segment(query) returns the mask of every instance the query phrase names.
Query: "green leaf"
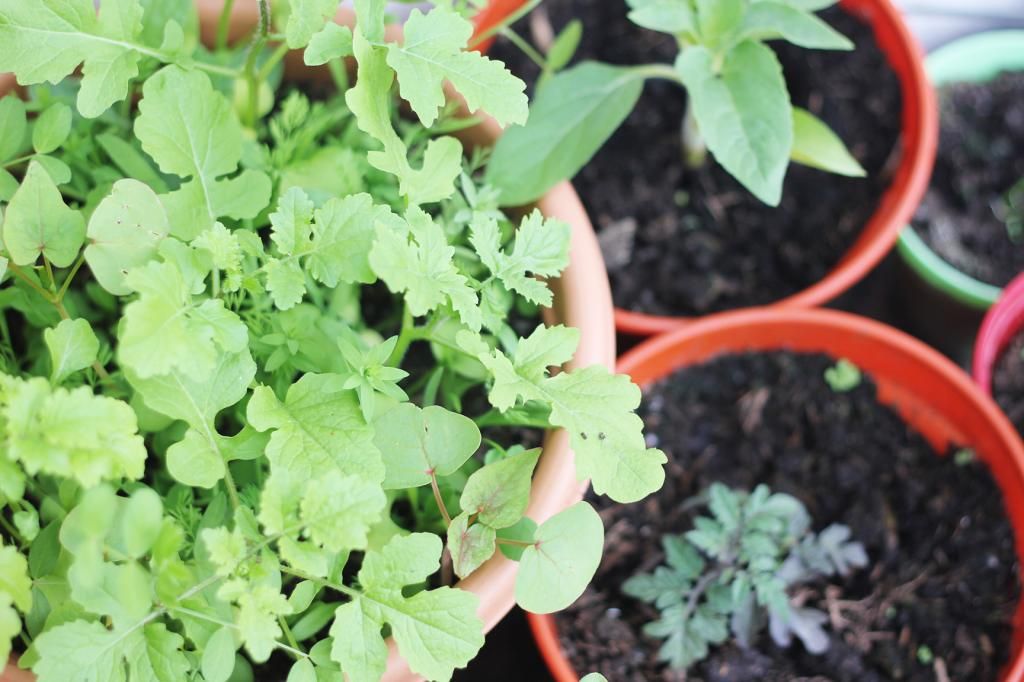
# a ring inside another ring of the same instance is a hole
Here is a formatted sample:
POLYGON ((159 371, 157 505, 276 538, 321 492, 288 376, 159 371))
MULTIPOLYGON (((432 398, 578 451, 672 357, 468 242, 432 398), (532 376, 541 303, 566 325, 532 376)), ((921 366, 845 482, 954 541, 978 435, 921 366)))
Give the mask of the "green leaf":
POLYGON ((19 186, 18 180, 7 170, 0 168, 0 202, 6 203, 10 201, 16 193, 19 186))
POLYGON ((822 121, 806 110, 794 106, 793 113, 794 139, 790 157, 794 162, 849 177, 864 177, 866 172, 856 159, 852 156, 840 138, 822 121))
POLYGON ((137 479, 142 477, 146 453, 142 437, 138 435, 135 413, 128 404, 110 397, 95 395, 87 386, 74 389, 52 388, 45 379, 37 378, 24 381, 0 375, 0 410, 7 424, 7 456, 21 463, 30 475, 44 473, 74 479, 87 489, 103 480, 137 479))
POLYGON ((23 148, 26 132, 28 127, 25 104, 15 95, 11 94, 0 99, 0 163, 13 159, 23 148))
POLYGON ((154 168, 151 161, 133 144, 121 139, 112 133, 104 133, 97 136, 96 140, 105 153, 121 172, 128 178, 140 181, 156 192, 163 193, 167 192, 167 184, 159 173, 154 168))
POLYGON ((86 261, 99 284, 110 293, 121 296, 132 292, 124 283, 124 277, 129 270, 147 263, 155 257, 160 243, 168 236, 170 229, 165 211, 154 191, 138 180, 125 179, 115 183, 111 192, 95 209, 89 221, 87 232, 89 243, 84 252, 86 261))
POLYGON ((469 525, 469 514, 465 512, 453 519, 448 528, 447 535, 448 549, 451 555, 455 573, 459 578, 464 578, 471 574, 494 554, 496 547, 496 532, 494 528, 479 522, 469 525))
POLYGON ((71 131, 72 119, 72 111, 67 105, 60 102, 56 102, 43 111, 35 121, 33 129, 33 147, 38 154, 48 154, 56 150, 65 142, 71 131))
POLYGON ((642 91, 645 76, 636 70, 590 62, 586 62, 554 76, 534 99, 528 122, 524 127, 514 127, 505 132, 496 145, 486 172, 486 181, 501 191, 501 204, 514 206, 527 204, 539 198, 559 182, 572 177, 584 166, 619 127, 633 109, 642 91))
POLYGON ((606 494, 620 502, 633 502, 660 488, 664 480, 665 454, 658 450, 647 448, 642 433, 643 422, 633 411, 640 405, 641 391, 626 376, 610 374, 604 367, 595 366, 547 377, 547 367, 563 362, 575 351, 578 334, 560 327, 540 328, 521 343, 512 361, 500 351, 476 347, 466 339, 466 333, 460 335, 459 344, 477 356, 494 378, 489 397, 492 404, 501 411, 507 411, 521 401, 536 400, 551 407, 550 423, 567 429, 576 458, 577 474, 580 479, 590 478, 597 494, 606 494))
POLYGON ((339 608, 330 631, 333 638, 332 658, 341 665, 352 682, 373 682, 382 676, 387 660, 387 650, 380 630, 388 623, 400 654, 408 663, 413 672, 429 679, 450 679, 455 668, 465 666, 477 653, 484 643, 481 622, 476 614, 478 599, 474 594, 448 587, 421 591, 410 597, 404 597, 402 586, 420 583, 438 570, 442 546, 440 539, 433 534, 416 533, 393 538, 380 552, 368 552, 357 578, 363 592, 339 608))
POLYGON ((231 448, 234 440, 222 436, 215 430, 215 419, 222 410, 236 404, 245 396, 256 373, 256 366, 247 350, 235 353, 219 352, 209 371, 198 379, 178 369, 160 375, 142 377, 126 366, 125 372, 130 383, 150 409, 174 419, 179 419, 191 425, 183 439, 169 447, 167 454, 167 469, 176 479, 188 485, 210 488, 224 477, 226 463, 239 455, 231 448))
POLYGON ((697 30, 695 13, 689 0, 628 0, 631 10, 628 16, 632 22, 644 28, 676 35, 691 35, 696 34, 697 30))
POLYGON ((44 341, 49 351, 51 366, 50 382, 56 386, 70 375, 88 367, 98 358, 99 342, 89 323, 84 319, 69 320, 65 318, 54 328, 44 330, 44 341))
POLYGON ((292 309, 302 301, 306 293, 306 277, 299 263, 294 260, 278 260, 274 259, 268 261, 264 267, 266 278, 266 286, 277 308, 282 311, 292 309))
POLYGON ((130 270, 124 280, 125 286, 139 294, 138 299, 125 306, 120 333, 119 362, 144 379, 176 371, 199 381, 214 369, 220 352, 239 353, 248 348, 248 329, 235 313, 226 309, 221 299, 194 299, 191 283, 175 263, 167 262, 151 262, 146 265, 130 270))
POLYGON ((573 19, 562 30, 552 43, 547 55, 547 69, 551 72, 559 71, 571 61, 577 50, 582 39, 583 25, 579 19, 573 19))
POLYGON ((373 441, 374 431, 365 422, 354 392, 342 389, 344 378, 336 375, 307 374, 289 388, 284 403, 280 402, 268 387, 257 387, 248 405, 247 413, 250 424, 259 432, 275 429, 265 451, 273 474, 289 477, 293 481, 302 482, 312 480, 333 469, 377 483, 384 480, 385 470, 381 455, 373 441))
POLYGON ((351 28, 330 22, 320 31, 313 35, 304 54, 304 63, 309 66, 317 66, 325 64, 333 60, 351 56, 353 51, 353 41, 351 28))
POLYGON ((499 549, 505 556, 514 561, 519 561, 526 547, 533 543, 537 525, 533 520, 527 517, 523 517, 517 523, 512 526, 498 530, 497 535, 498 539, 510 540, 517 544, 499 543, 499 549))
POLYGON ((723 44, 728 36, 738 27, 744 16, 747 3, 743 0, 696 0, 697 16, 700 31, 701 43, 706 46, 713 47, 723 44))
POLYGON ((404 216, 409 234, 404 234, 391 224, 378 224, 376 240, 369 254, 369 261, 373 270, 394 293, 403 293, 410 312, 415 316, 423 316, 448 303, 459 315, 464 324, 471 329, 479 330, 483 322, 476 293, 454 264, 455 249, 449 245, 443 229, 427 214, 418 208, 410 208, 404 216))
POLYGON ((7 660, 11 652, 11 642, 21 631, 21 619, 12 606, 8 596, 0 593, 0 660, 7 660))
POLYGON ((159 495, 150 488, 140 487, 132 493, 123 507, 123 513, 120 520, 121 532, 121 542, 127 556, 138 559, 148 553, 158 538, 163 521, 163 504, 159 495))
POLYGON ((377 280, 370 266, 369 256, 376 232, 376 226, 392 216, 389 207, 375 204, 369 194, 362 193, 339 199, 332 199, 316 211, 312 241, 308 254, 307 268, 314 278, 329 287, 334 288, 341 282, 369 284, 377 280))
POLYGON ((489 464, 473 473, 467 481, 460 500, 462 511, 476 515, 480 522, 496 529, 509 527, 517 523, 522 517, 529 501, 533 472, 541 453, 541 449, 533 449, 489 464))
POLYGON ((516 234, 515 244, 511 253, 507 254, 498 249, 499 227, 492 217, 478 216, 473 222, 471 241, 484 263, 506 288, 539 305, 548 306, 552 304, 552 293, 545 283, 537 280, 534 276, 551 277, 559 275, 569 263, 570 226, 562 221, 544 218, 540 211, 535 209, 522 223, 516 234))
POLYGON ((13 71, 22 85, 50 82, 55 85, 71 74, 84 62, 78 100, 79 111, 87 118, 95 118, 116 102, 126 98, 130 82, 138 75, 138 65, 143 52, 151 52, 135 42, 142 29, 142 8, 137 0, 110 0, 103 2, 98 15, 91 0, 40 0, 31 4, 16 0, 0 0, 0 72, 13 71))
POLYGON ((590 673, 581 678, 579 682, 607 682, 607 680, 602 674, 594 672, 596 673, 590 673))
POLYGON ((233 630, 228 627, 222 627, 214 633, 206 643, 201 660, 201 669, 205 682, 227 682, 234 670, 236 646, 233 630))
POLYGON ((862 380, 862 374, 859 368, 855 364, 844 358, 837 361, 835 365, 825 370, 824 375, 825 380, 833 391, 837 393, 848 392, 859 386, 862 380))
POLYGON ((604 539, 603 525, 600 517, 588 503, 580 502, 561 512, 539 526, 536 532, 534 545, 526 549, 522 556, 515 589, 516 601, 525 610, 535 613, 549 613, 566 608, 580 596, 596 571, 602 554, 604 539))
POLYGON ((717 161, 756 196, 769 205, 778 205, 793 139, 792 112, 788 93, 780 64, 771 49, 759 43, 747 40, 726 53, 720 69, 716 69, 715 56, 707 48, 696 46, 686 49, 676 62, 676 67, 688 91, 699 130, 717 161))
POLYGON ((3 223, 3 239, 12 260, 16 265, 31 265, 36 263, 42 254, 56 267, 69 267, 77 257, 85 237, 85 221, 79 212, 68 208, 52 179, 38 162, 33 161, 29 166, 22 184, 9 204, 3 223))
POLYGON ((429 127, 436 121, 439 109, 445 104, 444 80, 449 81, 465 99, 470 113, 484 109, 503 126, 527 121, 528 102, 523 81, 517 78, 500 62, 491 60, 477 52, 465 50, 474 30, 472 24, 453 11, 442 7, 435 7, 426 15, 414 8, 404 26, 404 43, 389 43, 387 63, 396 71, 402 97, 408 101, 424 126, 429 127))
POLYGON ((387 64, 387 48, 370 45, 361 28, 354 34, 353 49, 358 65, 356 85, 346 93, 346 102, 356 118, 359 128, 382 143, 383 151, 371 151, 367 157, 372 166, 395 175, 399 180, 401 194, 407 197, 411 205, 417 206, 446 199, 454 192, 454 182, 462 170, 462 145, 452 137, 435 138, 429 142, 424 153, 421 169, 413 169, 409 162, 407 147, 391 125, 392 107, 391 90, 395 74, 387 64))
POLYGON ((56 185, 63 185, 70 182, 72 175, 70 167, 63 161, 52 156, 42 155, 37 154, 33 157, 34 161, 40 164, 56 185))
POLYGON ((796 45, 810 49, 851 50, 855 47, 851 41, 816 16, 784 2, 775 2, 762 0, 751 5, 747 10, 739 30, 739 40, 750 39, 762 41, 781 38, 796 45))
POLYGON ((214 89, 208 76, 199 71, 188 71, 170 65, 145 81, 134 132, 145 150, 164 172, 188 179, 179 190, 165 197, 165 205, 171 218, 172 234, 188 242, 213 226, 218 218, 225 215, 236 218, 253 217, 269 203, 271 186, 265 175, 252 171, 232 180, 218 179, 237 170, 242 153, 242 130, 232 106, 225 97, 214 89))
POLYGON ((312 662, 307 657, 299 660, 293 665, 285 682, 317 682, 318 679, 316 670, 312 662))
POLYGON ((384 489, 403 489, 421 486, 431 483, 431 472, 438 476, 447 476, 456 472, 479 448, 481 437, 479 429, 471 419, 438 406, 421 408, 410 403, 403 403, 380 416, 374 423, 375 445, 382 454, 386 471, 384 489))
POLYGON ((17 608, 24 613, 28 613, 32 606, 32 583, 28 574, 28 563, 24 556, 13 546, 0 544, 0 595, 6 595, 17 608))
POLYGON ((317 32, 321 31, 328 19, 332 18, 338 9, 339 0, 289 0, 290 11, 286 28, 286 40, 289 48, 296 49, 305 47, 317 32))
POLYGON ((33 668, 40 682, 125 682, 137 680, 150 680, 154 682, 178 682, 187 678, 191 667, 181 649, 184 642, 181 636, 168 631, 162 623, 152 623, 143 627, 109 631, 101 623, 78 620, 60 625, 43 633, 35 642, 40 658, 33 668))

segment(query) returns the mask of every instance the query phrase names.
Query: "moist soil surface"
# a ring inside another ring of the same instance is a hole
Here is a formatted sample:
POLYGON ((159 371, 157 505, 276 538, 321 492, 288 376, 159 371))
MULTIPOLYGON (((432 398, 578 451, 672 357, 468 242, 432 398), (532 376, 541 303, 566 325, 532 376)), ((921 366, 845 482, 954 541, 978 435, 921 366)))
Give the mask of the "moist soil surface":
POLYGON ((622 506, 595 499, 606 526, 606 552, 594 581, 577 603, 556 618, 563 645, 577 671, 599 671, 617 682, 672 680, 735 682, 755 680, 861 682, 952 680, 978 682, 996 679, 1009 651, 1012 618, 1020 591, 1012 532, 998 489, 985 466, 961 455, 940 457, 890 409, 877 403, 875 385, 866 375, 859 386, 845 394, 832 392, 822 375, 836 361, 824 356, 780 352, 726 356, 679 372, 646 391, 643 413, 650 443, 664 449, 669 458, 665 488, 640 504, 622 506), (629 577, 665 562, 659 538, 689 530, 696 510, 683 504, 715 481, 751 491, 758 483, 795 496, 807 506, 817 531, 833 523, 847 524, 869 553, 870 565, 846 578, 834 577, 809 586, 806 604, 830 614, 830 648, 823 656, 811 656, 796 641, 788 650, 776 646, 766 634, 748 651, 729 644, 716 649, 686 676, 657 662, 660 641, 642 635, 642 626, 657 616, 652 607, 622 595, 621 584, 629 577))
MULTIPOLYGON (((786 179, 782 204, 774 209, 760 202, 711 159, 696 171, 682 163, 680 127, 687 99, 679 85, 663 81, 649 81, 634 113, 574 181, 600 237, 610 273, 615 303, 622 308, 653 314, 690 316, 775 301, 804 289, 822 279, 848 251, 875 210, 899 160, 901 94, 897 78, 876 45, 870 28, 837 8, 820 15, 858 45, 853 52, 806 50, 779 42, 772 43, 781 60, 794 104, 807 108, 826 121, 843 140, 868 173, 867 178, 846 178, 792 164, 786 179)), ((550 0, 544 4, 556 32, 574 17, 583 21, 584 35, 576 60, 595 59, 616 64, 672 63, 678 51, 673 37, 637 27, 626 19, 627 4, 619 0, 550 0)), ((536 78, 537 68, 505 40, 497 42, 492 53, 530 83, 536 78)), ((529 20, 516 28, 530 34, 529 20)))
POLYGON ((940 89, 940 142, 930 188, 913 221, 914 228, 935 252, 954 267, 979 280, 1002 288, 1024 269, 1024 234, 1012 238, 1007 226, 1008 211, 1015 210, 1024 224, 1024 185, 1018 208, 1009 210, 1007 202, 1010 190, 1024 178, 1024 72, 1002 73, 993 81, 982 84, 960 83, 940 89))
POLYGON ((1020 433, 1024 434, 1024 333, 1019 333, 1010 343, 999 358, 993 370, 992 379, 992 387, 993 395, 1000 406, 1020 433))

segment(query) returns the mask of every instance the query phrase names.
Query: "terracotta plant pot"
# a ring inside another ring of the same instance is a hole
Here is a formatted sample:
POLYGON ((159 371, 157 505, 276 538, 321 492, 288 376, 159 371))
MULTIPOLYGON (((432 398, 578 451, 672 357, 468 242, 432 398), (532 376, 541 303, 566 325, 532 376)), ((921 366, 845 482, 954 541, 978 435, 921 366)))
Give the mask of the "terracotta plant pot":
MULTIPOLYGON (((875 212, 849 251, 829 274, 816 284, 773 305, 789 308, 807 308, 820 306, 836 298, 854 285, 876 266, 893 247, 902 228, 912 216, 927 188, 934 160, 938 134, 938 118, 934 92, 925 74, 922 52, 891 0, 842 0, 840 4, 843 9, 872 26, 878 46, 885 54, 900 83, 903 103, 902 116, 901 159, 890 187, 882 197, 875 212)), ((617 330, 627 334, 645 336, 666 332, 692 322, 693 318, 649 315, 616 308, 615 316, 617 330)))
MULTIPOLYGON (((969 377, 939 353, 899 331, 867 319, 836 311, 775 309, 768 308, 714 315, 670 334, 646 341, 620 359, 618 370, 629 374, 643 386, 667 376, 680 368, 702 362, 719 355, 745 351, 788 350, 802 352, 823 352, 836 357, 845 357, 873 376, 878 386, 880 402, 894 406, 910 426, 922 434, 939 453, 952 443, 969 445, 989 467, 1002 492, 1014 530, 1018 559, 1024 563, 1024 445, 1000 409, 972 383, 969 377)), ((560 648, 554 617, 530 615, 530 623, 541 652, 557 682, 577 681, 578 677, 560 648)), ((1024 602, 1016 611, 1012 654, 1001 679, 1012 682, 1024 679, 1024 602)))
MULTIPOLYGON (((1007 70, 1024 71, 1024 30, 979 33, 950 43, 930 54, 926 60, 927 73, 936 86, 960 82, 984 83, 994 78, 1001 72, 1007 70)), ((907 227, 899 235, 898 252, 911 271, 928 287, 936 291, 946 300, 975 310, 984 311, 994 304, 1000 295, 1000 288, 974 278, 953 266, 933 251, 913 228, 907 227)))
POLYGON ((976 340, 972 368, 974 379, 983 392, 991 396, 993 370, 1003 351, 1024 326, 1024 275, 1018 275, 1002 292, 995 304, 988 312, 982 324, 976 340))
MULTIPOLYGON (((615 364, 616 348, 611 293, 599 245, 583 205, 567 181, 556 187, 536 204, 546 216, 560 219, 571 225, 570 264, 559 280, 552 282, 555 306, 545 313, 548 321, 577 328, 581 331, 579 348, 568 368, 598 365, 611 367, 615 364)), ((539 523, 581 499, 587 486, 577 482, 573 455, 566 432, 559 430, 548 432, 544 442, 544 452, 536 471, 527 515, 539 523)), ((457 586, 476 595, 481 599, 478 614, 483 621, 485 632, 491 630, 514 606, 514 586, 518 565, 499 553, 457 586)), ((297 82, 318 80, 330 82, 329 72, 323 67, 311 68, 304 65, 300 54, 293 54, 287 61, 287 79, 297 82)), ((230 35, 241 38, 258 24, 256 3, 236 3, 230 35)), ((466 145, 494 144, 502 129, 493 119, 485 118, 478 126, 459 135, 466 145)), ((212 42, 224 0, 197 0, 204 40, 212 42)), ((417 680, 391 642, 389 646, 391 654, 384 680, 391 682, 417 680)), ((0 676, 0 682, 25 682, 35 678, 9 664, 0 676)), ((12 91, 17 84, 11 74, 0 74, 0 97, 12 91)), ((485 13, 477 22, 478 30, 504 17, 499 13, 485 13)), ((355 19, 351 11, 342 9, 335 18, 339 23, 352 25, 355 19)), ((400 27, 391 27, 394 36, 400 33, 400 27)))

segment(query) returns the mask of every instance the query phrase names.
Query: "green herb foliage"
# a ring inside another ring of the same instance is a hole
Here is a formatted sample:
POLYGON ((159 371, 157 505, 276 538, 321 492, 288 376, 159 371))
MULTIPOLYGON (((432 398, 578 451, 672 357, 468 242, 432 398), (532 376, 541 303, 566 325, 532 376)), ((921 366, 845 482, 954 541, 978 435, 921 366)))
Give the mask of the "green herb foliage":
POLYGON ((819 654, 828 649, 829 638, 822 626, 829 620, 823 612, 790 602, 788 589, 832 575, 848 575, 853 569, 867 566, 868 559, 862 544, 851 541, 849 528, 834 524, 815 534, 810 529, 810 519, 804 506, 792 496, 772 493, 763 485, 748 494, 714 483, 705 497, 712 516, 695 518, 693 530, 679 536, 667 536, 662 539, 666 562, 652 573, 635 575, 622 586, 625 594, 657 606, 661 617, 645 626, 646 635, 664 640, 658 657, 674 668, 684 669, 708 656, 710 647, 732 639, 745 648, 753 645, 767 622, 771 638, 780 646, 789 646, 795 635, 809 652, 819 654))
POLYGON ((635 385, 599 366, 556 372, 577 353, 578 331, 539 325, 523 338, 516 332, 554 299, 546 281, 569 265, 570 228, 535 211, 516 221, 499 210, 501 194, 481 181, 488 150, 469 155, 450 133, 469 125, 444 88, 460 92, 470 112, 487 111, 504 125, 526 122, 525 86, 498 63, 467 49, 473 25, 447 4, 411 14, 404 44, 386 38, 383 0, 359 0, 355 30, 332 23, 336 0, 259 1, 260 22, 250 36, 231 46, 222 30, 214 50, 200 45, 192 0, 103 0, 97 13, 91 0, 0 0, 0 71, 14 71, 28 96, 0 98, 0 434, 0 661, 15 647, 42 682, 241 680, 269 660, 292 681, 377 680, 387 666, 387 635, 416 674, 443 680, 474 657, 484 641, 476 596, 451 585, 499 554, 521 563, 515 594, 534 612, 561 609, 579 595, 597 567, 603 543, 602 520, 583 502, 545 520, 525 516, 541 452, 502 442, 502 427, 566 428, 577 453, 579 476, 619 501, 637 500, 661 486, 665 456, 644 446, 635 385), (305 94, 284 84, 282 61, 289 49, 303 49, 307 65, 326 65, 337 89, 311 85, 305 94), (354 87, 342 61, 352 55, 358 65, 354 87), (413 113, 401 115, 399 94, 413 113))
MULTIPOLYGON (((526 44, 525 48, 545 69, 527 125, 513 128, 499 143, 487 172, 488 181, 503 190, 503 201, 512 204, 529 203, 561 180, 576 175, 631 113, 647 79, 667 79, 686 89, 689 110, 681 126, 684 149, 680 159, 699 166, 708 152, 759 199, 773 206, 779 203, 789 160, 844 175, 861 176, 864 171, 835 134, 810 112, 792 106, 780 63, 765 41, 781 39, 809 49, 850 50, 853 44, 813 14, 835 1, 807 2, 800 0, 628 0, 630 21, 644 28, 674 35, 681 49, 674 64, 611 66, 589 61, 556 74, 568 61, 578 42, 578 26, 571 25, 552 45, 545 59, 526 44)), ((505 31, 517 44, 524 45, 520 37, 505 31)))
POLYGON ((833 391, 837 393, 848 392, 858 387, 862 381, 862 373, 858 367, 853 363, 845 358, 840 358, 835 365, 825 370, 824 375, 825 380, 833 391))

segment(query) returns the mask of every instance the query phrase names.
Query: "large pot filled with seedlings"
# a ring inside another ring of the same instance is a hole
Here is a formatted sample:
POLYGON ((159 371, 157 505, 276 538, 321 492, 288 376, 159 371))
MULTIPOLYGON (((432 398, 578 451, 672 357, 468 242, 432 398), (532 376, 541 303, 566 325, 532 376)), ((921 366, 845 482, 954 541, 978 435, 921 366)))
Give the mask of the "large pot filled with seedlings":
POLYGON ((599 516, 580 499, 582 478, 619 501, 636 501, 661 485, 663 454, 644 445, 637 387, 606 369, 614 357, 611 302, 596 240, 571 189, 563 184, 520 215, 502 213, 499 194, 480 180, 500 125, 526 121, 525 86, 500 64, 467 50, 474 26, 450 8, 412 12, 403 33, 386 24, 383 1, 365 0, 334 24, 335 2, 244 3, 147 2, 74 0, 0 0, 0 71, 12 71, 24 89, 6 75, 0 109, 0 187, 4 275, 0 298, 0 430, 0 657, 12 653, 43 682, 311 680, 446 679, 476 655, 485 634, 516 602, 538 613, 560 608, 576 599, 598 564, 604 534, 599 516))
POLYGON ((599 233, 612 284, 620 331, 646 335, 680 326, 686 319, 734 308, 781 302, 794 306, 818 306, 845 291, 885 255, 925 189, 934 150, 935 110, 918 49, 889 0, 796 3, 727 0, 690 3, 637 0, 552 0, 541 5, 524 25, 541 47, 535 50, 519 34, 504 32, 529 55, 518 58, 515 46, 501 43, 494 48, 538 88, 528 125, 511 130, 498 146, 488 175, 497 186, 516 186, 506 196, 526 202, 562 178, 576 175, 575 184, 599 233), (576 49, 574 66, 561 71, 576 49))
POLYGON ((534 631, 558 681, 576 680, 575 671, 598 670, 614 680, 772 680, 823 679, 854 682, 901 680, 1020 680, 1023 670, 1019 564, 1024 537, 1024 446, 998 408, 957 367, 927 347, 883 325, 842 313, 823 311, 751 311, 718 315, 633 349, 619 365, 644 387, 643 415, 649 439, 669 456, 665 487, 646 501, 635 505, 597 505, 607 527, 606 552, 591 588, 563 615, 533 618, 534 631))

